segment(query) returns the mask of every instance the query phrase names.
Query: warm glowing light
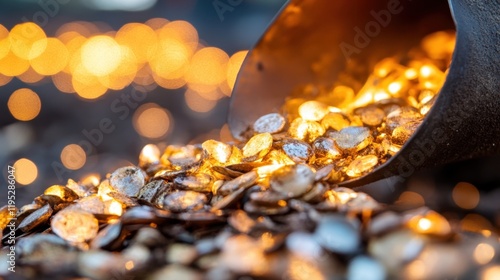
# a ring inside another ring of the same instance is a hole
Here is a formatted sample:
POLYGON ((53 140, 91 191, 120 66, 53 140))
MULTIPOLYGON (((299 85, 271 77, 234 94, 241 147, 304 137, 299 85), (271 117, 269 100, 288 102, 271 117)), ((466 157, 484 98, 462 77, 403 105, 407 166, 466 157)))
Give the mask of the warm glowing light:
POLYGON ((274 165, 270 165, 262 166, 255 168, 259 176, 259 178, 267 178, 277 170, 286 165, 282 164, 272 164, 274 165))
POLYGON ((38 73, 32 68, 28 68, 25 72, 17 76, 18 79, 26 83, 36 83, 40 81, 44 78, 44 76, 38 73))
POLYGON ((96 76, 104 76, 109 74, 118 68, 122 57, 122 50, 119 44, 111 37, 103 35, 99 35, 91 38, 87 41, 86 41, 82 47, 81 58, 83 65, 87 71, 96 76))
MULTIPOLYGON (((154 56, 150 61, 150 65, 155 74, 165 79, 177 79, 182 78, 187 70, 188 65, 190 59, 192 55, 192 51, 181 41, 175 39, 169 38, 171 39, 163 39, 163 43, 161 48, 158 48, 154 56), (164 42, 168 41, 168 43, 164 42)), ((185 85, 183 83, 181 86, 185 85)))
POLYGON ((388 91, 392 94, 395 94, 399 92, 402 88, 402 84, 399 82, 394 82, 390 83, 388 87, 388 91))
POLYGON ((246 57, 248 53, 247 49, 244 51, 240 51, 232 55, 229 60, 227 68, 227 82, 231 90, 233 90, 236 79, 243 62, 246 57))
POLYGON ((134 115, 134 120, 133 124, 135 129, 141 136, 152 139, 157 139, 165 136, 169 131, 171 120, 169 112, 165 109, 160 107, 153 103, 147 103, 138 108, 134 115))
POLYGON ((493 227, 490 221, 484 217, 480 215, 476 214, 467 214, 460 222, 460 229, 464 231, 467 231, 481 233, 487 233, 487 231, 492 231, 493 227))
POLYGON ((382 78, 387 76, 390 72, 399 66, 400 68, 400 66, 395 58, 385 58, 377 63, 375 66, 374 71, 375 75, 382 78))
POLYGON ((473 185, 469 183, 463 182, 459 182, 454 188, 452 194, 453 199, 456 204, 460 207, 464 209, 474 209, 478 204, 480 200, 480 194, 477 188, 473 185))
POLYGON ((168 23, 170 22, 170 21, 164 18, 153 18, 146 21, 145 24, 146 25, 150 27, 154 30, 158 30, 164 26, 168 23))
POLYGON ((428 273, 427 267, 426 263, 423 260, 417 259, 407 265, 406 272, 407 275, 409 279, 425 279, 428 273))
POLYGON ((319 121, 325 117, 330 111, 327 105, 317 101, 307 101, 300 105, 299 108, 299 113, 302 118, 302 119, 312 121, 319 121))
POLYGON ((405 77, 410 80, 416 79, 418 76, 418 72, 414 69, 412 68, 410 68, 405 71, 405 77))
POLYGON ((451 227, 448 221, 441 215, 434 211, 429 211, 423 215, 418 215, 412 218, 408 222, 408 226, 415 231, 419 233, 426 234, 430 234, 435 235, 444 236, 448 235, 451 231, 451 227))
POLYGON ((47 45, 46 35, 42 28, 36 24, 32 22, 26 22, 24 23, 15 25, 10 32, 9 36, 11 44, 11 49, 15 55, 22 59, 27 60, 35 58, 41 54, 45 49, 47 45))
POLYGON ((68 169, 73 170, 77 170, 84 166, 84 165, 86 161, 86 155, 84 150, 78 145, 74 144, 71 144, 64 147, 60 155, 61 161, 64 166, 68 169))
POLYGON ((161 153, 157 145, 152 144, 148 144, 143 147, 139 156, 139 162, 145 164, 149 164, 159 162, 161 153))
POLYGON ((197 92, 197 94, 203 98, 208 100, 215 101, 219 100, 224 97, 227 96, 228 93, 226 91, 220 90, 220 88, 217 88, 219 89, 210 92, 197 92))
POLYGON ((183 87, 186 83, 186 82, 183 76, 178 78, 168 79, 166 79, 158 75, 154 72, 152 74, 154 81, 155 82, 160 86, 167 89, 178 89, 183 87))
POLYGON ((433 69, 432 67, 428 65, 425 65, 420 68, 420 75, 425 78, 426 78, 430 77, 433 73, 433 69))
POLYGON ((190 88, 199 91, 212 91, 217 88, 220 84, 226 80, 226 69, 229 58, 227 54, 221 49, 213 47, 208 47, 200 50, 194 54, 189 65, 188 71, 186 74, 186 80, 190 88))
POLYGON ((79 96, 85 99, 95 99, 103 95, 107 92, 108 88, 100 83, 97 77, 91 76, 85 76, 85 74, 79 75, 78 73, 74 73, 74 75, 72 78, 72 85, 76 92, 79 96))
POLYGON ((376 102, 383 100, 388 99, 391 97, 390 94, 385 91, 381 90, 377 90, 373 95, 373 101, 376 102))
POLYGON ((425 201, 423 197, 419 194, 415 192, 408 191, 404 191, 400 196, 397 202, 398 203, 414 207, 417 207, 425 205, 425 201))
POLYGON ((168 19, 164 18, 150 18, 143 24, 145 24, 150 27, 154 30, 158 30, 170 22, 168 19))
POLYGON ((33 69, 37 72, 42 75, 53 75, 63 70, 66 66, 68 62, 69 58, 69 53, 66 47, 59 39, 55 38, 48 38, 46 41, 46 48, 37 58, 31 59, 30 63, 33 69))
POLYGON ((31 90, 26 88, 22 88, 13 92, 9 99, 7 104, 10 112, 15 119, 22 121, 28 121, 33 119, 38 116, 41 109, 41 102, 39 97, 36 93, 31 90))
POLYGON ((0 24, 0 59, 1 59, 9 53, 10 49, 10 45, 9 32, 4 26, 0 24))
POLYGON ((429 219, 425 218, 421 218, 418 222, 418 227, 423 231, 427 231, 431 228, 432 224, 432 223, 429 219))
POLYGON ((297 139, 304 140, 312 142, 312 141, 325 133, 324 127, 317 122, 311 121, 307 121, 301 118, 296 118, 290 125, 288 132, 293 137, 297 139))
MULTIPOLYGON (((59 30, 56 32, 56 36, 63 44, 67 45, 69 42, 75 38, 79 37, 83 37, 82 34, 76 31, 68 31, 60 33, 59 30)), ((63 27, 65 26, 64 24, 63 27)))
POLYGON ((145 65, 139 69, 138 70, 135 77, 133 82, 138 85, 146 86, 151 85, 155 82, 154 79, 151 68, 150 69, 149 65, 145 65))
POLYGON ((75 91, 72 84, 72 77, 71 75, 64 72, 61 72, 54 75, 51 77, 54 84, 58 90, 64 93, 74 93, 75 91))
POLYGON ((271 163, 277 165, 292 165, 296 163, 284 152, 280 150, 271 150, 266 156, 267 160, 271 163))
POLYGON ((489 230, 484 229, 479 232, 485 237, 490 237, 492 234, 493 233, 489 230))
POLYGON ((188 84, 198 94, 188 94, 186 98, 189 107, 195 112, 208 112, 216 106, 216 101, 226 96, 230 96, 237 74, 248 51, 237 52, 230 59, 223 50, 211 47, 203 47, 199 42, 198 33, 191 23, 179 20, 170 22, 162 18, 153 18, 144 23, 127 23, 115 33, 109 26, 82 21, 65 23, 57 30, 55 37, 47 38, 42 28, 31 22, 16 25, 10 32, 0 24, 0 86, 8 83, 14 76, 27 83, 35 83, 50 75, 54 84, 61 92, 74 93, 85 99, 95 99, 103 95, 109 90, 121 90, 133 83, 145 86, 155 83, 166 89, 178 89, 188 84))
POLYGON ((341 204, 345 204, 347 203, 358 196, 357 193, 353 192, 336 192, 335 194, 337 198, 341 204))
POLYGON ((106 87, 113 90, 120 90, 131 84, 135 77, 137 73, 138 69, 136 58, 133 52, 127 47, 121 47, 121 55, 122 53, 121 61, 119 65, 113 72, 108 75, 99 77, 98 79, 101 84, 106 87))
POLYGON ((97 195, 101 198, 102 201, 107 202, 108 202, 114 199, 108 195, 108 193, 117 191, 110 185, 108 180, 105 180, 101 182, 98 187, 98 191, 97 195))
POLYGON ((13 78, 14 77, 7 76, 0 74, 0 86, 2 86, 8 84, 13 78))
POLYGON ((217 103, 216 101, 210 100, 205 99, 196 92, 194 90, 188 89, 187 89, 185 93, 185 100, 187 105, 191 110, 199 113, 203 113, 211 111, 216 105, 217 103))
POLYGON ((100 175, 98 174, 90 174, 86 176, 81 180, 81 183, 84 185, 91 185, 97 187, 100 183, 100 175))
POLYGON ((64 190, 61 186, 57 185, 52 185, 44 191, 44 195, 50 195, 57 196, 61 198, 64 198, 65 194, 64 190))
POLYGON ((487 264, 488 263, 494 258, 495 254, 495 249, 490 245, 485 243, 481 243, 476 246, 476 247, 473 254, 475 260, 478 264, 483 265, 487 264))
POLYGON ((158 42, 157 36, 154 30, 150 27, 144 24, 138 23, 130 23, 121 27, 116 34, 115 39, 120 45, 127 46, 132 51, 136 58, 138 63, 144 63, 148 61, 152 57, 156 50, 158 42))
POLYGON ((17 184, 18 183, 22 185, 26 185, 30 184, 35 181, 38 175, 38 170, 36 165, 30 160, 25 158, 21 158, 15 162, 13 166, 15 171, 17 184))
POLYGON ((431 58, 436 59, 445 59, 449 57, 453 52, 455 48, 455 36, 454 32, 439 31, 441 32, 436 32, 431 34, 427 36, 422 40, 421 45, 424 50, 431 58))
POLYGON ((231 155, 232 151, 232 147, 230 145, 214 140, 208 140, 202 143, 202 147, 207 154, 212 158, 221 163, 226 163, 229 159, 231 155))
POLYGON ((492 266, 487 268, 483 271, 480 279, 483 280, 495 280, 500 279, 500 265, 495 265, 497 266, 492 266))
POLYGON ((2 74, 8 76, 16 76, 20 75, 29 69, 30 66, 29 61, 18 57, 11 51, 1 59, 0 60, 0 74, 2 74))
MULTIPOLYGON (((79 68, 84 68, 82 64, 82 60, 81 49, 82 46, 87 40, 88 39, 80 35, 79 35, 65 43, 66 48, 67 48, 70 55, 69 61, 66 67, 63 71, 67 73, 74 73, 79 68)), ((87 75, 91 75, 90 74, 85 68, 84 70, 79 70, 79 71, 87 73, 87 75)))
POLYGON ((289 264, 287 270, 285 279, 296 280, 302 280, 319 279, 317 280, 327 279, 323 274, 319 268, 311 262, 306 259, 293 255, 290 259, 289 264))
POLYGON ((127 261, 125 264, 126 271, 127 270, 132 270, 134 268, 134 264, 133 261, 127 261))
POLYGON ((189 23, 185 21, 173 21, 166 24, 157 30, 158 40, 158 47, 155 53, 149 62, 152 70, 158 77, 154 78, 161 86, 170 89, 174 89, 182 87, 185 83, 184 76, 188 68, 189 62, 198 45, 198 35, 196 29, 189 23), (165 82, 158 78, 166 79, 165 82))
POLYGON ((77 33, 87 38, 100 32, 98 28, 95 24, 91 22, 81 21, 77 21, 75 22, 71 22, 63 24, 56 32, 56 36, 59 37, 63 36, 64 33, 73 32, 77 33))
POLYGON ((122 204, 117 201, 113 200, 110 200, 107 213, 114 215, 121 216, 123 212, 123 209, 122 204))
POLYGON ((193 53, 198 46, 198 41, 199 39, 197 31, 192 24, 186 21, 178 20, 167 23, 156 31, 160 40, 160 48, 165 48, 173 40, 181 42, 193 53))

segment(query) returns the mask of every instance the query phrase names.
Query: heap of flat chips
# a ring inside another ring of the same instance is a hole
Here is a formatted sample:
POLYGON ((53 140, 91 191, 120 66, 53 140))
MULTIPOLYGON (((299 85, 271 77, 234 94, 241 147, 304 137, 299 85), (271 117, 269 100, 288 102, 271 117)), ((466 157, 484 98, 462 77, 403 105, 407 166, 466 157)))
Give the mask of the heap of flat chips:
MULTIPOLYGON (((382 60, 358 95, 346 85, 336 86, 331 90, 288 100, 282 112, 263 116, 254 123, 247 141, 240 143, 225 143, 210 139, 198 145, 169 146, 161 153, 155 145, 147 145, 139 157, 139 165, 119 168, 102 181, 85 178, 78 182, 71 180, 65 185, 52 185, 31 203, 20 208, 14 217, 6 206, 0 209, 3 245, 15 235, 16 275, 22 278, 41 278, 142 279, 400 279, 444 279, 469 278, 494 279, 500 275, 500 267, 493 264, 498 257, 500 246, 495 230, 486 226, 465 227, 424 206, 413 209, 392 207, 378 203, 367 194, 336 186, 338 182, 362 176, 384 162, 397 151, 412 134, 432 105, 445 77, 444 70, 451 56, 448 52, 426 52, 426 42, 421 57, 402 65, 391 59, 382 60), (17 218, 15 232, 5 226, 11 218, 17 218)), ((7 253, 10 248, 4 247, 0 255, 0 276, 7 276, 7 253)), ((426 40, 441 38, 450 34, 444 33, 426 40)))

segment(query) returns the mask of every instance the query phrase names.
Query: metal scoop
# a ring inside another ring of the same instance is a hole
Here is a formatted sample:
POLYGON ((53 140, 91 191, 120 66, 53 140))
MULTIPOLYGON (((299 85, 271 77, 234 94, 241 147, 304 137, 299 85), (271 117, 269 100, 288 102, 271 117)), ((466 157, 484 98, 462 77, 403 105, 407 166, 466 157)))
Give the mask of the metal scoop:
MULTIPOLYGON (((310 83, 319 85, 331 83, 346 66, 349 61, 372 68, 374 62, 417 45, 424 36, 435 31, 457 28, 457 42, 447 78, 432 109, 418 129, 397 154, 367 175, 340 184, 345 186, 356 187, 395 175, 406 177, 423 168, 430 168, 452 162, 485 156, 500 154, 500 2, 489 0, 319 0, 291 0, 283 8, 273 23, 248 56, 240 72, 232 97, 229 114, 229 126, 234 136, 238 137, 260 116, 273 112, 278 112, 286 97, 298 86, 310 83)), ((369 73, 367 68, 365 81, 369 73)))

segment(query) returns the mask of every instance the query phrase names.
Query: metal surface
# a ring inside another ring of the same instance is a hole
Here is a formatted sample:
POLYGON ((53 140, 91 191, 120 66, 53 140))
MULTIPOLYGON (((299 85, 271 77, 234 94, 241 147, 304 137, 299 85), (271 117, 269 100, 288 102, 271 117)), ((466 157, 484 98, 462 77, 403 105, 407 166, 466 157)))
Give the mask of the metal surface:
POLYGON ((278 111, 287 96, 297 87, 309 83, 320 84, 330 84, 347 65, 365 65, 357 71, 362 80, 366 79, 374 63, 385 57, 406 52, 426 35, 432 32, 457 27, 457 42, 450 70, 446 81, 433 108, 417 131, 402 148, 400 152, 383 165, 364 177, 341 183, 352 188, 395 175, 407 177, 417 170, 441 165, 447 163, 489 155, 500 154, 500 2, 487 0, 460 0, 440 1, 422 0, 418 1, 378 0, 340 1, 318 0, 292 0, 284 8, 247 58, 239 75, 231 102, 229 124, 234 136, 238 136, 261 115, 278 111), (355 39, 360 30, 365 30, 371 26, 372 32, 365 43, 355 39), (347 55, 341 48, 347 44, 356 48, 356 52, 347 55), (390 11, 390 19, 377 17, 382 11, 390 11), (450 13, 450 7, 453 14, 453 20, 450 13))

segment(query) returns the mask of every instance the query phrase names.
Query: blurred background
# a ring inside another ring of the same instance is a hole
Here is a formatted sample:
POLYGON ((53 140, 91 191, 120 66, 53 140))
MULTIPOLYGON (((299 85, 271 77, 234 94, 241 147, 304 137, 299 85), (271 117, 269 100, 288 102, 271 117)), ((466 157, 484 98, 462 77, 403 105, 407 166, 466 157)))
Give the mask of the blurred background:
POLYGON ((28 203, 52 184, 66 184, 68 178, 94 180, 123 165, 135 164, 142 147, 149 143, 156 143, 161 148, 167 145, 202 141, 207 138, 230 140, 231 136, 225 123, 229 98, 239 68, 247 52, 256 42, 286 0, 105 0, 20 0, 0 2, 0 163, 2 174, 0 205, 6 204, 7 165, 15 166, 17 183, 16 202, 18 207, 28 203))

